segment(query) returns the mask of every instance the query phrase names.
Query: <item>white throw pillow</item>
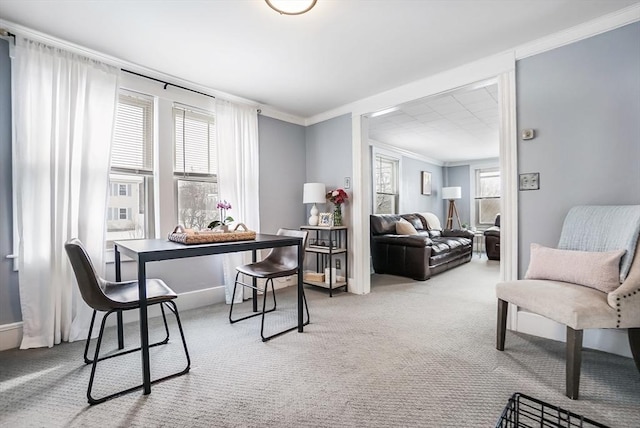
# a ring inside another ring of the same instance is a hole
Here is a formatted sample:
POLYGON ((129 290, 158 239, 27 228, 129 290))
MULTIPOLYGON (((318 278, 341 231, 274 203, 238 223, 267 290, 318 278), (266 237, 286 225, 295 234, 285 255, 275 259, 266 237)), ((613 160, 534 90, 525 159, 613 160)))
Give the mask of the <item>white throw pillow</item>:
POLYGON ((620 250, 605 252, 591 252, 553 249, 538 244, 532 243, 530 247, 531 251, 529 266, 524 279, 540 279, 562 281, 587 286, 608 293, 618 288, 620 284, 619 280, 620 264, 621 257, 625 254, 626 250, 620 250))
POLYGON ((442 227, 439 219, 435 214, 428 212, 424 213, 419 213, 420 215, 424 217, 427 222, 429 230, 442 230, 442 227))
POLYGON ((404 219, 402 219, 397 222, 396 223, 396 233, 400 235, 418 235, 418 233, 414 226, 411 223, 404 219))

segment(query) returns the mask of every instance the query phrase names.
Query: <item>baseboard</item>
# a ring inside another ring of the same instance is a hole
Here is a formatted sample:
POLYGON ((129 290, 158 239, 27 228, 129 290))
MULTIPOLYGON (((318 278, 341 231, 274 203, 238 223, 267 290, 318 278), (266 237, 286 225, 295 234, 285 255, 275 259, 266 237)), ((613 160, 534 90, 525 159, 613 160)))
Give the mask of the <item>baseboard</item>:
POLYGON ((18 348, 20 345, 22 338, 23 322, 17 322, 9 324, 0 325, 0 351, 11 349, 18 348))
MULTIPOLYGON (((225 290, 223 286, 219 286, 180 294, 176 302, 180 311, 184 311, 223 302, 225 301, 225 290)), ((0 351, 17 348, 20 346, 22 340, 23 326, 23 322, 19 322, 10 324, 0 325, 0 351)), ((126 311, 123 315, 123 319, 125 323, 136 322, 139 320, 139 311, 126 311)), ((149 308, 149 318, 160 316, 160 312, 157 306, 149 308)), ((116 316, 111 316, 106 324, 113 327, 116 322, 116 316)))
MULTIPOLYGON (((628 340, 627 329, 588 329, 584 330, 583 341, 583 348, 594 349, 631 358, 632 356, 628 340)), ((566 326, 536 314, 524 311, 518 311, 517 331, 520 332, 563 342, 566 340, 566 326)))

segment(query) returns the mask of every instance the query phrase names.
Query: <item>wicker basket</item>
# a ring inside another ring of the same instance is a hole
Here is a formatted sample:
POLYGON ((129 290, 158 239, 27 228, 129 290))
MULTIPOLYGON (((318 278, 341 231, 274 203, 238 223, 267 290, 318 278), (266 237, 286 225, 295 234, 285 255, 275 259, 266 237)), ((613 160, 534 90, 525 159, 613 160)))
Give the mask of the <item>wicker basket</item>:
POLYGON ((240 223, 233 231, 194 231, 186 229, 179 225, 175 228, 173 232, 168 235, 168 239, 171 241, 189 245, 190 244, 200 244, 248 240, 254 240, 257 232, 248 230, 244 224, 240 223), (241 226, 244 230, 238 230, 241 226))

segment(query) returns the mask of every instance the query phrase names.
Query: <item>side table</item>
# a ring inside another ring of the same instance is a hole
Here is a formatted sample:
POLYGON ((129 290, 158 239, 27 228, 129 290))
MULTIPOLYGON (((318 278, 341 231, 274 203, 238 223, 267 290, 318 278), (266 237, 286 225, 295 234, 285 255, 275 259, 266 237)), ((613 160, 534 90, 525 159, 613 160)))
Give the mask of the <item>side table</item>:
POLYGON ((301 226, 300 229, 309 231, 308 243, 305 252, 309 254, 315 254, 316 278, 311 278, 303 273, 303 283, 317 287, 328 288, 330 297, 333 295, 333 290, 343 288, 346 293, 348 289, 348 228, 344 226, 301 226), (344 275, 337 275, 340 271, 344 272, 344 275), (324 276, 324 281, 319 280, 324 276))
POLYGON ((474 231, 474 249, 477 253, 479 258, 483 257, 482 256, 482 254, 484 239, 484 232, 482 231, 474 231))

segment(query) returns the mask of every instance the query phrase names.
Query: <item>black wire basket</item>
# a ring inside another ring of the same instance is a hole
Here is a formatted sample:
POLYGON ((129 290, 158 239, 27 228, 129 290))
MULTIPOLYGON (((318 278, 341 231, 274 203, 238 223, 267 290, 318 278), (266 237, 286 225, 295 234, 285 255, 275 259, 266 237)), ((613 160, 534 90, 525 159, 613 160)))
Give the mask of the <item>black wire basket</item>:
POLYGON ((610 428, 607 426, 561 408, 520 393, 515 393, 509 400, 496 424, 496 428, 510 428, 531 427, 542 428, 546 427, 557 428, 589 427, 610 428))

